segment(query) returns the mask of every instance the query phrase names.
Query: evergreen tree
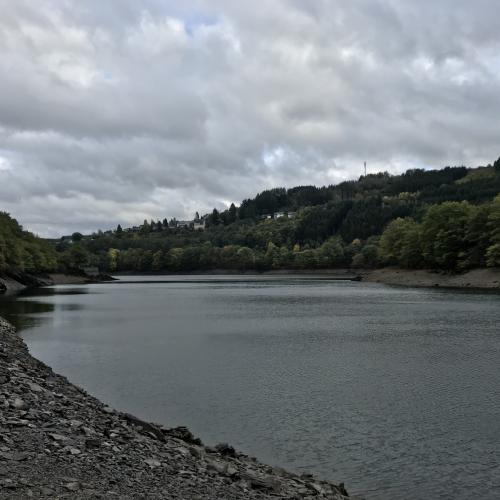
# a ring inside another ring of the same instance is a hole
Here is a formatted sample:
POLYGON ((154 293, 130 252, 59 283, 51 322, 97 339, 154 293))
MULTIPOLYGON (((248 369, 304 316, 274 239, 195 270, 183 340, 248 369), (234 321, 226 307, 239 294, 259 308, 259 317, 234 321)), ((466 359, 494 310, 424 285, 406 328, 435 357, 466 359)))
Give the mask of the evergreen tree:
POLYGON ((229 210, 229 215, 228 219, 229 223, 232 223, 236 221, 237 215, 237 210, 235 205, 233 204, 235 203, 231 203, 229 210))
POLYGON ((146 234, 147 234, 151 231, 151 227, 147 220, 145 219, 140 229, 140 232, 145 235, 146 234))
POLYGON ((498 174, 499 172, 500 174, 500 157, 494 162, 493 166, 498 174))
POLYGON ((211 215, 209 217, 209 224, 213 226, 218 225, 220 222, 220 215, 217 209, 214 208, 211 215))

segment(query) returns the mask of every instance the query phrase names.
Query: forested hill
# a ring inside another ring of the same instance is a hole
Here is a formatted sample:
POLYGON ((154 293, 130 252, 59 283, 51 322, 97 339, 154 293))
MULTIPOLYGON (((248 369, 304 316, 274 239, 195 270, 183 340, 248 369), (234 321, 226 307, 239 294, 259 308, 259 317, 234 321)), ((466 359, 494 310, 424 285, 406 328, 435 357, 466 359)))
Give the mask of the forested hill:
POLYGON ((421 203, 433 203, 445 201, 458 201, 467 200, 473 202, 490 201, 500 190, 500 178, 497 174, 500 168, 500 160, 496 162, 497 168, 491 166, 474 169, 463 167, 447 167, 441 170, 409 170, 402 175, 392 176, 386 172, 364 176, 356 181, 348 181, 326 187, 302 186, 289 189, 279 188, 265 191, 257 195, 254 199, 244 200, 237 213, 241 219, 250 218, 285 210, 294 211, 305 207, 345 201, 399 196, 406 193, 415 194, 421 203))
POLYGON ((54 270, 58 267, 57 255, 52 245, 22 228, 17 221, 4 212, 0 212, 0 275, 19 272, 40 273, 54 270))
POLYGON ((457 271, 475 267, 500 266, 500 158, 492 165, 477 168, 449 167, 439 170, 410 170, 400 176, 382 173, 363 176, 356 180, 323 187, 301 186, 289 189, 279 188, 264 191, 252 199, 244 200, 238 208, 234 205, 220 213, 216 210, 191 222, 171 220, 145 221, 141 226, 97 233, 86 236, 76 234, 57 243, 61 264, 68 269, 91 265, 99 266, 103 271, 187 271, 220 268, 233 269, 302 269, 344 267, 375 267, 392 264, 413 268, 437 268, 457 271))

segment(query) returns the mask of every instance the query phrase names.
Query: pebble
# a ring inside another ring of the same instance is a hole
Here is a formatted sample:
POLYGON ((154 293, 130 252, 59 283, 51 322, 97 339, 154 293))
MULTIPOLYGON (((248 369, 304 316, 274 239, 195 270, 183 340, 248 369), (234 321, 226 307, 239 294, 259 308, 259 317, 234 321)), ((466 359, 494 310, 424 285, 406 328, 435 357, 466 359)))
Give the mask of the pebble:
POLYGON ((80 488, 80 486, 78 482, 69 482, 71 483, 66 483, 64 486, 67 490, 72 491, 78 491, 80 488))
POLYGON ((35 383, 29 382, 28 381, 28 385, 30 389, 30 390, 36 393, 42 392, 43 390, 41 386, 35 383))
POLYGON ((23 400, 19 398, 15 398, 13 403, 13 407, 17 409, 22 409, 26 408, 26 404, 23 400))
POLYGON ((161 462, 159 460, 153 459, 145 459, 144 462, 150 466, 153 467, 159 467, 161 466, 161 462))

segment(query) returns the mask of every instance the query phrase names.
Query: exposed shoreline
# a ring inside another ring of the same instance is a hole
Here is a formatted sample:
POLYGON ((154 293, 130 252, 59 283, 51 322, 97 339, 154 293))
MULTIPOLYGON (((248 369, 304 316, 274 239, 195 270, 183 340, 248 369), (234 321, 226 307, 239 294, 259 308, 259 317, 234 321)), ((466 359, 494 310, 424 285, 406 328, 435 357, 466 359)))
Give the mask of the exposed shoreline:
POLYGON ((395 268, 384 268, 361 272, 362 281, 369 282, 381 283, 389 285, 409 287, 436 287, 466 289, 475 289, 500 290, 500 269, 496 268, 486 268, 476 269, 460 274, 455 274, 425 270, 410 270, 395 268))
POLYGON ((95 277, 79 275, 75 275, 59 273, 54 273, 42 275, 34 275, 19 272, 14 274, 6 275, 0 275, 0 294, 4 293, 9 294, 16 294, 27 288, 37 288, 62 284, 86 284, 110 281, 114 281, 113 277, 103 274, 95 277))
POLYGON ((397 286, 414 287, 432 287, 478 289, 500 289, 500 268, 484 268, 471 270, 463 273, 448 273, 443 271, 421 270, 411 270, 392 267, 375 269, 322 269, 300 270, 293 269, 283 270, 259 271, 208 270, 176 273, 170 272, 152 272, 148 273, 128 272, 117 273, 114 275, 119 277, 136 276, 189 276, 196 275, 205 276, 221 275, 268 276, 295 275, 300 276, 312 275, 325 276, 340 280, 371 282, 397 286))
POLYGON ((298 476, 276 467, 267 466, 225 445, 214 448, 206 447, 185 428, 168 429, 111 409, 30 355, 26 345, 10 324, 0 318, 0 462, 0 498, 18 499, 35 498, 108 499, 161 498, 198 499, 258 499, 275 498, 304 499, 323 498, 342 500, 349 498, 343 486, 322 481, 309 475, 298 476))
MULTIPOLYGON (((440 287, 447 288, 500 290, 500 268, 487 268, 475 269, 462 273, 448 273, 443 271, 421 270, 411 270, 392 267, 375 269, 320 269, 302 270, 290 269, 265 271, 261 272, 253 270, 240 271, 223 269, 203 270, 176 273, 172 272, 151 272, 147 273, 131 272, 122 272, 114 274, 119 277, 136 276, 191 276, 195 275, 206 276, 222 275, 227 276, 235 275, 254 276, 281 276, 285 275, 308 276, 327 276, 331 279, 380 283, 394 286, 415 287, 440 287)), ((113 277, 105 275, 96 278, 58 273, 54 273, 43 276, 28 276, 29 281, 9 276, 0 276, 0 293, 15 294, 27 288, 57 285, 70 285, 96 283, 113 281, 113 277)))

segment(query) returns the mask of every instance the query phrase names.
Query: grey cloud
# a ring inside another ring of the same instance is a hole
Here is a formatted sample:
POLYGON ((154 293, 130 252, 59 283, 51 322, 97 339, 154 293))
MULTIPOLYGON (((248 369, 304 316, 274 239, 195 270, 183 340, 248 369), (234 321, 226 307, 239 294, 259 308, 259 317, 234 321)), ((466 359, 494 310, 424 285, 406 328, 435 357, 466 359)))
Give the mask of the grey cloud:
POLYGON ((397 172, 412 166, 437 167, 449 164, 480 164, 497 158, 500 75, 500 25, 494 1, 440 0, 353 0, 345 3, 322 0, 281 0, 259 4, 226 0, 203 1, 128 0, 75 2, 48 0, 0 0, 0 195, 1 209, 9 211, 31 229, 47 235, 139 223, 143 218, 184 217, 251 196, 265 187, 311 183, 325 184, 359 176, 364 159, 373 170, 381 169, 397 172))

